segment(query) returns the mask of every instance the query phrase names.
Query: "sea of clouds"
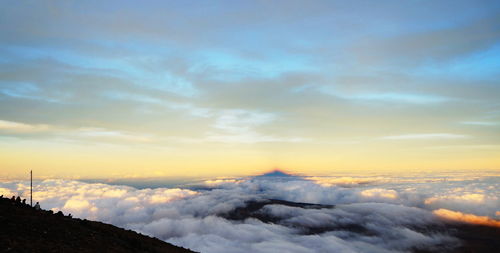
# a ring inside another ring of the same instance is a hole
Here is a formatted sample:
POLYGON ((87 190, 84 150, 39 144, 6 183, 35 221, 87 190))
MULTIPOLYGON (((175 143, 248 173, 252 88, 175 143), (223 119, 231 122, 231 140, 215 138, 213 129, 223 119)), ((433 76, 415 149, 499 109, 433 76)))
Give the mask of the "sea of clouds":
MULTIPOLYGON (((496 175, 478 176, 462 175, 440 176, 400 177, 297 177, 293 176, 269 177, 265 176, 242 178, 207 180, 200 187, 154 188, 137 189, 129 186, 66 180, 46 180, 34 182, 33 201, 39 201, 43 209, 61 210, 66 214, 70 213, 75 217, 101 221, 156 237, 171 243, 202 252, 403 252, 418 249, 435 250, 459 245, 459 240, 444 232, 423 232, 422 228, 442 224, 443 220, 451 219, 463 222, 500 226, 500 187, 500 177, 496 175), (257 212, 274 218, 276 222, 264 222, 252 217, 242 220, 230 220, 225 215, 251 201, 263 201, 268 199, 276 199, 296 202, 334 205, 333 208, 307 208, 275 204, 267 205, 257 212), (331 228, 322 232, 323 227, 331 228), (309 233, 317 229, 318 233, 309 233)), ((29 197, 29 181, 5 181, 0 183, 0 193, 5 196, 20 195, 25 198, 29 197)))

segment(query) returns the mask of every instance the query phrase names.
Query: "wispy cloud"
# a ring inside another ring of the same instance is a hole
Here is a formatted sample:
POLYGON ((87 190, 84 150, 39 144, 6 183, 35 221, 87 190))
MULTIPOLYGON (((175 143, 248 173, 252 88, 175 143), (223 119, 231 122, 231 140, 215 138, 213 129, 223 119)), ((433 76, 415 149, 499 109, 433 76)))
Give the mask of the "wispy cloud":
POLYGON ((496 126, 500 125, 500 123, 496 122, 479 121, 464 121, 459 123, 466 125, 485 126, 496 126))
MULTIPOLYGON (((451 98, 437 95, 429 94, 422 94, 399 92, 354 92, 348 93, 339 91, 332 86, 320 86, 315 88, 323 93, 344 99, 364 101, 369 101, 391 103, 403 103, 423 105, 428 104, 440 103, 454 100, 451 98)), ((307 88, 310 88, 310 86, 306 86, 296 91, 301 91, 307 88)))
POLYGON ((153 138, 149 135, 143 134, 136 134, 132 133, 106 129, 100 128, 83 127, 78 129, 74 132, 76 136, 87 138, 92 138, 104 140, 119 140, 123 141, 142 142, 152 142, 153 138))
POLYGON ((28 124, 17 122, 10 121, 0 120, 0 130, 9 131, 17 133, 32 133, 46 131, 50 129, 50 126, 45 124, 28 124))
MULTIPOLYGON (((373 148, 369 145, 354 147, 342 146, 342 141, 353 140, 365 143, 378 138, 389 140, 457 140, 449 143, 465 145, 469 137, 498 151, 498 131, 492 131, 498 124, 499 71, 498 14, 500 4, 494 1, 446 1, 395 3, 388 1, 372 6, 356 1, 342 3, 334 1, 253 2, 229 1, 209 7, 188 1, 161 1, 144 4, 115 1, 87 2, 77 5, 59 4, 41 0, 34 2, 15 1, 0 8, 0 115, 2 136, 10 138, 1 147, 16 153, 18 138, 32 139, 62 150, 68 148, 53 141, 60 138, 123 145, 140 153, 148 145, 166 144, 177 154, 198 150, 216 151, 222 146, 244 152, 252 143, 272 147, 287 161, 297 168, 308 162, 327 168, 333 161, 358 168, 357 154, 373 148), (332 148, 339 148, 334 158, 312 158, 328 152, 332 148), (295 147, 305 154, 297 159, 295 147), (121 11, 108 12, 118 4, 121 11)), ((97 161, 108 153, 89 146, 89 155, 97 161)), ((396 145, 375 148, 380 154, 397 152, 396 145)), ((494 152, 483 152, 481 159, 491 161, 489 166, 494 168, 494 152)), ((478 160, 479 151, 467 153, 467 161, 478 160)), ((401 159, 401 167, 417 166, 414 161, 401 159)), ((427 167, 445 163, 431 158, 427 167)), ((247 159, 259 160, 262 156, 256 153, 247 159)))
POLYGON ((422 134, 408 134, 400 135, 384 136, 379 138, 379 139, 386 140, 420 140, 439 139, 459 139, 470 138, 470 136, 466 135, 459 134, 445 133, 424 133, 422 134))
POLYGON ((451 98, 444 97, 435 95, 416 94, 402 93, 372 93, 370 94, 359 94, 348 96, 353 99, 364 100, 369 100, 385 102, 395 102, 417 104, 426 104, 446 102, 451 100, 451 98))
POLYGON ((301 142, 306 141, 306 138, 294 137, 283 137, 263 134, 258 132, 255 128, 271 123, 277 119, 277 115, 270 113, 244 110, 235 110, 223 110, 218 112, 215 116, 215 122, 212 127, 218 131, 208 132, 206 139, 208 141, 231 143, 248 143, 271 142, 301 142))
POLYGON ((111 141, 140 142, 153 142, 154 140, 150 134, 134 133, 124 131, 94 127, 79 127, 75 128, 51 125, 43 124, 28 124, 24 123, 0 120, 0 133, 2 132, 14 134, 21 139, 25 135, 31 136, 33 134, 46 134, 40 137, 50 137, 56 139, 90 141, 107 142, 111 141))

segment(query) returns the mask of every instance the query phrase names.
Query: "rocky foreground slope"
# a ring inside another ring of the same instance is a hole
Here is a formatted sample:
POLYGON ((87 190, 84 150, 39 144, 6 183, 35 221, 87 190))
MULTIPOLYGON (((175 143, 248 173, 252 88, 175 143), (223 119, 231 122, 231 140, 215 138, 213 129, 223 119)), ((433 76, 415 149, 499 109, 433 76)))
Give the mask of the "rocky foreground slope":
POLYGON ((119 228, 109 224, 93 221, 78 219, 58 213, 54 214, 50 211, 36 210, 28 205, 5 198, 0 198, 0 252, 158 252, 181 253, 194 252, 187 249, 175 246, 155 238, 136 233, 136 232, 119 228))

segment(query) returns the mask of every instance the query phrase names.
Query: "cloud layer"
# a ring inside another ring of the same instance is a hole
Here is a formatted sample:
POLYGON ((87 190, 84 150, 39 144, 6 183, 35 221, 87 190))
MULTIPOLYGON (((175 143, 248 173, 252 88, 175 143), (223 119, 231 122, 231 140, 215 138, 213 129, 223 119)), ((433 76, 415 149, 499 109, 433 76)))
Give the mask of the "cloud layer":
MULTIPOLYGON (((332 252, 402 252, 417 249, 440 250, 461 244, 458 239, 437 229, 446 220, 496 226, 500 207, 498 196, 498 177, 482 177, 467 179, 448 177, 446 181, 434 178, 385 178, 379 177, 365 178, 357 183, 351 178, 345 179, 348 185, 329 177, 329 184, 315 180, 309 180, 299 177, 255 177, 257 178, 222 179, 207 181, 203 188, 197 187, 191 189, 171 188, 138 189, 125 186, 62 180, 46 180, 35 183, 34 201, 40 201, 43 208, 63 211, 77 217, 102 221, 157 237, 169 242, 203 252, 332 252), (295 204, 300 202, 319 204, 311 206, 295 204), (260 206, 252 211, 249 202, 260 206), (239 212, 241 218, 234 218, 235 212, 239 212), (272 202, 272 198, 281 200, 272 202)), ((6 196, 18 193, 27 197, 29 186, 26 182, 2 182, 0 186, 0 192, 6 196)))

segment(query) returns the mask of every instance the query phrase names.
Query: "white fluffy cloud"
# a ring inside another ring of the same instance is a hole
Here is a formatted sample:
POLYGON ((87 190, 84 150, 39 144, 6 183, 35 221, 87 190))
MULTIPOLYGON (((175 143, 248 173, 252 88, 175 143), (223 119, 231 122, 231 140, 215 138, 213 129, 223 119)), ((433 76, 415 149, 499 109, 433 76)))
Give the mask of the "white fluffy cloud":
MULTIPOLYGON (((438 180, 426 178, 383 179, 377 178, 348 180, 347 188, 343 179, 308 180, 296 177, 284 178, 259 177, 242 179, 221 179, 206 181, 208 189, 200 190, 173 188, 138 189, 132 187, 62 180, 44 180, 35 184, 34 197, 46 209, 59 210, 77 217, 102 221, 157 237, 169 242, 203 252, 401 252, 418 248, 436 249, 456 244, 458 240, 449 235, 436 232, 424 233, 419 228, 438 226, 443 218, 472 223, 487 224, 497 224, 495 219, 500 210, 498 199, 498 178, 477 178, 469 180, 438 180), (314 206, 306 206, 269 202, 240 219, 230 218, 230 214, 250 203, 263 203, 274 199, 296 202, 322 204, 314 206)), ((25 182, 2 182, 0 186, 0 194, 9 195, 19 193, 26 197, 29 192, 29 184, 25 182)))

